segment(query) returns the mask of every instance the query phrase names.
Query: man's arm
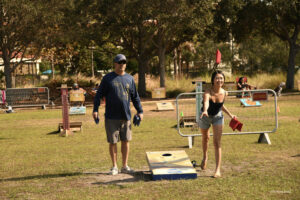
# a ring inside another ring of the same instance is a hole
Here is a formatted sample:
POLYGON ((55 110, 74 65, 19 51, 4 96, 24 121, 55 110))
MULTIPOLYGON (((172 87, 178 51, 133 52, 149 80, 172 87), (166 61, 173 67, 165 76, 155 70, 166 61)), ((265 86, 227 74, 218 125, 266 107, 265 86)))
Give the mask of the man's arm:
POLYGON ((107 89, 106 83, 103 78, 101 82, 101 83, 98 89, 94 98, 93 116, 94 119, 98 119, 99 118, 98 111, 101 101, 101 99, 105 96, 107 89))
POLYGON ((132 83, 133 81, 132 86, 131 99, 135 108, 136 109, 138 114, 142 121, 143 117, 143 111, 140 98, 138 92, 137 92, 135 83, 133 79, 132 78, 132 83))

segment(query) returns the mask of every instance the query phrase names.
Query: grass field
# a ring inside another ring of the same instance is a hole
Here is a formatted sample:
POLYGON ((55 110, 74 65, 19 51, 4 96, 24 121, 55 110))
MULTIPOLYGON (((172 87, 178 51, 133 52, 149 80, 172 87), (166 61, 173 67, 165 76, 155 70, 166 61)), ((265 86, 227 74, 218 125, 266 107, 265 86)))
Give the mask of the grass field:
MULTIPOLYGON (((272 145, 262 144, 257 143, 258 135, 247 135, 223 136, 222 141, 223 158, 222 163, 222 178, 215 179, 210 177, 213 175, 215 162, 212 141, 210 140, 208 169, 204 172, 197 168, 198 178, 193 180, 159 181, 152 181, 147 162, 145 152, 154 151, 185 150, 191 160, 201 161, 201 137, 196 138, 195 144, 192 149, 187 148, 187 138, 180 137, 175 129, 176 121, 175 111, 155 112, 156 105, 152 102, 143 102, 145 117, 140 127, 133 127, 133 139, 128 163, 137 171, 133 176, 122 174, 111 176, 107 174, 111 165, 102 118, 99 125, 95 125, 91 117, 91 108, 89 107, 85 116, 71 116, 71 121, 83 121, 83 132, 77 132, 71 137, 59 137, 56 132, 58 124, 61 120, 61 110, 57 109, 40 110, 36 109, 17 110, 11 114, 0 113, 0 199, 158 199, 300 199, 300 95, 280 97, 278 102, 280 107, 279 120, 279 127, 276 133, 270 134, 272 145)), ((99 112, 103 115, 104 111, 102 107, 99 112)), ((121 164, 121 158, 117 163, 121 164)))

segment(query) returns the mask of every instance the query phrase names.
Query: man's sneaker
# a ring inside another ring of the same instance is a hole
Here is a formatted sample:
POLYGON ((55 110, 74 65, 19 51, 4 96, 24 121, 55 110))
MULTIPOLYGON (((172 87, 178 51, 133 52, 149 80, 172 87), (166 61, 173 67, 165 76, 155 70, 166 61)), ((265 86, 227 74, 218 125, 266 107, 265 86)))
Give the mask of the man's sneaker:
POLYGON ((121 168, 121 173, 131 174, 135 173, 133 172, 135 171, 128 166, 124 167, 121 168))
POLYGON ((118 173, 118 168, 116 167, 112 167, 109 174, 112 175, 117 175, 118 173))

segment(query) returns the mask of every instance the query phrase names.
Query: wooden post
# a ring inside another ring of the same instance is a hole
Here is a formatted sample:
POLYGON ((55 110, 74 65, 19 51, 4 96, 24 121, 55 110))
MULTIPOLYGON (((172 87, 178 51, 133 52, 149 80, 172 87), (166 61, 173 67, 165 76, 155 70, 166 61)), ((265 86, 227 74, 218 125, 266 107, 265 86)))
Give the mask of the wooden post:
POLYGON ((65 136, 71 135, 73 134, 71 130, 70 129, 69 113, 68 104, 68 89, 66 84, 62 84, 61 87, 61 92, 62 106, 62 110, 63 126, 63 130, 60 134, 60 136, 67 137, 65 136))

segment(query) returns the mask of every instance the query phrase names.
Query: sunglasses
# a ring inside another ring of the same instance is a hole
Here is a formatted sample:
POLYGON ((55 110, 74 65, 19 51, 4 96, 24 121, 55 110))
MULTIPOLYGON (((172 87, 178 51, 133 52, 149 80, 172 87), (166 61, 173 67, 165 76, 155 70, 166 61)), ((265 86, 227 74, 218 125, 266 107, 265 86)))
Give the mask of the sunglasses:
POLYGON ((116 62, 119 64, 126 64, 126 60, 121 60, 123 61, 116 62))

